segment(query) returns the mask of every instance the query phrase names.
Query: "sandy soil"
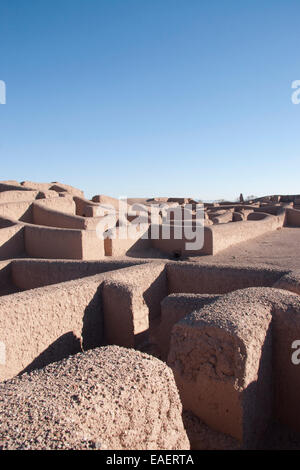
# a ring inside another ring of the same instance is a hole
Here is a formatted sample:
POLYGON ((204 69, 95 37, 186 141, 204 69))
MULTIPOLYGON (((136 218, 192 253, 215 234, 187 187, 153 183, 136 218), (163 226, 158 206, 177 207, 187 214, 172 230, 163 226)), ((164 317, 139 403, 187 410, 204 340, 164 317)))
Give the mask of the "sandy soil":
MULTIPOLYGON (((300 228, 284 227, 284 228, 263 235, 252 240, 240 243, 226 249, 216 255, 198 256, 177 259, 181 260, 201 263, 243 265, 266 265, 279 268, 300 270, 300 228)), ((154 250, 148 252, 132 254, 129 258, 145 259, 150 260, 157 259, 174 259, 154 250)))

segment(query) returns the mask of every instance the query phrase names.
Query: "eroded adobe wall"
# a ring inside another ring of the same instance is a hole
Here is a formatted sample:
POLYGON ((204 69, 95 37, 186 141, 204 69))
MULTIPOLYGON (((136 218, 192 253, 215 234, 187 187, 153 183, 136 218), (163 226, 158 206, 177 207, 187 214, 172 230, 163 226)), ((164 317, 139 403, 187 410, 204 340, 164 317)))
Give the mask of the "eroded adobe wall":
POLYGON ((300 335, 300 301, 298 295, 270 288, 249 288, 224 295, 219 300, 192 313, 176 324, 173 328, 168 363, 172 367, 185 409, 190 410, 214 430, 228 434, 239 441, 243 447, 251 447, 256 445, 271 419, 276 418, 298 430, 300 423, 297 390, 299 385, 300 371, 291 361, 291 343, 300 335), (273 397, 274 388, 276 400, 274 404, 273 397))
POLYGON ((300 210, 289 208, 286 210, 287 218, 287 225, 289 226, 300 227, 300 210))
POLYGON ((9 190, 11 191, 6 191, 0 192, 0 204, 11 202, 30 201, 34 200, 38 197, 39 191, 30 191, 32 190, 25 191, 17 190, 19 191, 13 190, 9 190))
POLYGON ((93 202, 86 199, 80 197, 74 196, 73 198, 76 205, 76 215, 77 215, 85 217, 94 217, 98 215, 97 211, 98 213, 99 204, 93 202))
POLYGON ((141 251, 146 250, 151 248, 151 240, 148 238, 141 238, 148 235, 148 229, 139 231, 128 235, 125 230, 125 235, 127 238, 120 237, 120 230, 118 227, 113 230, 112 235, 104 238, 105 256, 120 256, 137 251, 141 251))
POLYGON ((231 246, 257 237, 271 231, 281 228, 284 223, 284 216, 274 216, 267 214, 260 220, 250 220, 255 217, 261 217, 252 212, 246 221, 224 224, 220 224, 211 226, 213 242, 213 250, 212 254, 215 254, 231 246))
POLYGON ((240 266, 220 265, 209 265, 185 262, 176 263, 170 261, 167 265, 167 271, 169 294, 178 293, 215 294, 226 293, 238 289, 255 286, 271 286, 288 272, 266 267, 260 268, 240 266))
POLYGON ((60 210, 56 210, 52 208, 48 207, 41 203, 33 203, 33 223, 39 225, 61 228, 66 228, 83 230, 88 227, 88 220, 83 217, 68 213, 65 213, 60 210))
POLYGON ((15 220, 15 221, 19 220, 31 223, 33 219, 32 212, 32 200, 26 200, 28 201, 7 202, 0 205, 0 216, 5 218, 9 218, 15 220))
POLYGON ((164 363, 146 354, 114 346, 101 348, 79 354, 35 372, 0 384, 0 417, 1 421, 0 440, 2 449, 57 449, 142 450, 188 450, 190 446, 183 424, 181 414, 182 409, 172 372, 164 363), (18 416, 18 427, 14 422, 18 416))
POLYGON ((169 350, 172 328, 178 321, 194 311, 200 309, 204 306, 213 302, 219 298, 219 295, 201 294, 188 294, 183 293, 179 294, 172 294, 164 298, 161 303, 161 317, 155 340, 155 345, 161 359, 167 361, 169 350))
MULTIPOLYGON (((102 345, 105 341, 104 320, 102 293, 104 280, 120 282, 125 279, 140 280, 145 279, 145 289, 139 291, 151 315, 157 315, 160 311, 160 301, 166 293, 161 291, 166 284, 163 280, 163 265, 149 270, 142 265, 109 272, 92 276, 17 293, 11 296, 4 296, 0 298, 0 340, 5 344, 6 352, 6 364, 0 364, 0 381, 18 374, 28 368, 38 368, 84 349, 88 349, 102 345)), ((110 326, 119 332, 122 316, 127 315, 123 308, 127 300, 126 296, 116 305, 117 322, 110 326)), ((137 295, 130 314, 138 314, 143 302, 137 295)))
POLYGON ((81 230, 62 229, 51 227, 46 227, 29 224, 25 224, 25 245, 26 253, 31 257, 42 258, 83 259, 82 240, 81 230))
POLYGON ((0 229, 0 259, 6 259, 11 258, 25 254, 24 230, 24 228, 21 224, 16 224, 0 229))
POLYGON ((17 288, 27 290, 77 279, 86 277, 110 271, 128 267, 140 264, 144 264, 144 261, 134 260, 121 260, 117 261, 107 260, 92 261, 60 260, 26 259, 18 259, 11 262, 11 275, 12 281, 17 288))
POLYGON ((159 234, 158 235, 157 239, 152 237, 151 240, 152 247, 164 253, 167 253, 171 255, 177 254, 185 256, 200 255, 208 255, 213 254, 213 235, 211 227, 204 227, 203 240, 203 247, 199 249, 195 250, 186 250, 186 244, 191 242, 194 240, 189 240, 185 237, 183 231, 180 238, 175 238, 176 228, 175 230, 176 223, 173 225, 169 224, 168 228, 170 231, 170 236, 166 239, 163 238, 163 230, 162 226, 152 229, 159 234))
POLYGON ((148 340, 160 319, 160 302, 167 295, 168 291, 165 263, 151 263, 130 269, 130 275, 125 269, 115 274, 113 278, 105 281, 103 285, 103 294, 104 318, 106 339, 109 344, 116 344, 126 347, 134 347, 139 345, 148 340))

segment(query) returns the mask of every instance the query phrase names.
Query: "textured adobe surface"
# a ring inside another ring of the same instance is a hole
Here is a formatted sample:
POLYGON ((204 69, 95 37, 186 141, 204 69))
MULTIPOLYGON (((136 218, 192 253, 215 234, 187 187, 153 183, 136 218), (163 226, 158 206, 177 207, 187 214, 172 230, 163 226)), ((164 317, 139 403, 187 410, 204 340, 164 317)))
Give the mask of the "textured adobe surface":
POLYGON ((190 410, 213 429, 228 434, 237 439, 245 446, 255 446, 274 413, 284 422, 299 428, 297 390, 300 371, 291 362, 291 342, 300 334, 300 301, 298 295, 280 290, 267 288, 251 288, 233 292, 223 296, 218 300, 186 317, 173 327, 168 363, 172 367, 185 409, 190 410), (273 410, 273 388, 276 398, 273 410))
POLYGON ((189 443, 183 425, 181 415, 181 405, 172 372, 165 364, 148 355, 114 346, 96 349, 85 353, 81 353, 40 370, 0 384, 0 448, 5 449, 130 449, 168 449, 172 450, 189 449, 189 443))

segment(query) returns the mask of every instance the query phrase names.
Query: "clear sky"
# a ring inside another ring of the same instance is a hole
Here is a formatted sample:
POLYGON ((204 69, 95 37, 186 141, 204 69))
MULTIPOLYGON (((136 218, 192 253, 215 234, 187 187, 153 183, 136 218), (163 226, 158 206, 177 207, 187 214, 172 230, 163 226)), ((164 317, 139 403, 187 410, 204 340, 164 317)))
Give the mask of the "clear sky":
POLYGON ((8 179, 65 182, 83 189, 88 197, 99 193, 117 196, 191 196, 205 199, 236 198, 242 191, 244 196, 280 193, 300 193, 300 105, 291 104, 292 82, 300 78, 300 0, 295 0, 0 0, 0 80, 5 81, 7 89, 6 105, 0 105, 0 179, 8 179))

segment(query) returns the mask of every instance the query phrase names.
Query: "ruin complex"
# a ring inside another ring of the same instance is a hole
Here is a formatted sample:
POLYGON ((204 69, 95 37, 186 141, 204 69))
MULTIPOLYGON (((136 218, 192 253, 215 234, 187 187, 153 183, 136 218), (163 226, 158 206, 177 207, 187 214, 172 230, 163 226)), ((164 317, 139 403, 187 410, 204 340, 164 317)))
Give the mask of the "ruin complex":
POLYGON ((284 250, 293 250, 293 242, 285 243, 286 237, 296 241, 300 238, 300 195, 273 195, 246 201, 241 194, 238 202, 204 203, 188 198, 129 199, 124 202, 126 211, 121 213, 118 199, 99 194, 88 201, 81 190, 59 182, 45 183, 1 181, 0 189, 0 449, 163 449, 178 450, 279 448, 283 446, 300 448, 300 406, 298 398, 300 375, 296 347, 300 348, 300 264, 296 247, 288 262, 284 250), (202 231, 202 245, 193 249, 187 249, 188 238, 183 229, 181 237, 176 236, 184 225, 202 231), (236 260, 236 254, 259 244, 264 250, 254 259, 236 260), (268 262, 263 253, 274 253, 276 242, 282 256, 268 262), (132 236, 119 236, 126 231, 132 236))

